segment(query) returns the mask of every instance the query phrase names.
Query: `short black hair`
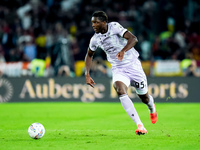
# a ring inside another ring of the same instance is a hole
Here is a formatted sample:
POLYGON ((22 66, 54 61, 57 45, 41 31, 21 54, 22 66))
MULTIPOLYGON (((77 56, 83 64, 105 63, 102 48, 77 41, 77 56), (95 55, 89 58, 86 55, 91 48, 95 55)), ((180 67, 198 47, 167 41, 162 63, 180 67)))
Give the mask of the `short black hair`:
POLYGON ((95 11, 92 15, 92 17, 98 17, 99 20, 103 22, 103 21, 108 22, 108 18, 106 13, 103 11, 95 11))

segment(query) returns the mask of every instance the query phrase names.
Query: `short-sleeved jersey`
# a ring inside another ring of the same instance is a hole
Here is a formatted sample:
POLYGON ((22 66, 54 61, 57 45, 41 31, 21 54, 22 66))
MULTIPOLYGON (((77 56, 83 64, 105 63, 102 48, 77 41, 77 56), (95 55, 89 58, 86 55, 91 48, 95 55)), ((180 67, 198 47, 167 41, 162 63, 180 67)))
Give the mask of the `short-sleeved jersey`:
POLYGON ((124 28, 117 22, 111 22, 109 23, 108 24, 108 30, 107 32, 103 34, 99 33, 95 33, 91 39, 90 38, 90 42, 89 46, 90 50, 94 51, 98 48, 100 48, 105 51, 106 55, 107 55, 107 59, 113 67, 121 66, 125 66, 130 64, 134 62, 134 60, 138 58, 139 55, 137 51, 133 47, 125 53, 124 57, 122 61, 119 61, 116 55, 119 52, 124 48, 127 43, 127 41, 123 36, 127 31, 128 30, 124 28))

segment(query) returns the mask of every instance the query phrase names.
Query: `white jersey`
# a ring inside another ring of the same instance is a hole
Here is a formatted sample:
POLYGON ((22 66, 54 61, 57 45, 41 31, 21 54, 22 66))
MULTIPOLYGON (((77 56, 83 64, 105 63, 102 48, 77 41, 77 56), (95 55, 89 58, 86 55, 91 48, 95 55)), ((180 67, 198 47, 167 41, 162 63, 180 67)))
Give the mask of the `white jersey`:
POLYGON ((108 30, 107 32, 103 34, 99 33, 95 33, 91 39, 90 41, 89 48, 93 51, 95 51, 98 47, 105 51, 106 55, 107 55, 107 59, 113 67, 124 66, 130 65, 132 63, 138 58, 139 54, 133 47, 125 53, 124 57, 122 61, 118 60, 117 56, 116 56, 118 52, 119 52, 124 48, 127 43, 127 39, 123 38, 124 33, 127 32, 127 29, 123 28, 118 22, 111 22, 109 23, 108 24, 108 30))

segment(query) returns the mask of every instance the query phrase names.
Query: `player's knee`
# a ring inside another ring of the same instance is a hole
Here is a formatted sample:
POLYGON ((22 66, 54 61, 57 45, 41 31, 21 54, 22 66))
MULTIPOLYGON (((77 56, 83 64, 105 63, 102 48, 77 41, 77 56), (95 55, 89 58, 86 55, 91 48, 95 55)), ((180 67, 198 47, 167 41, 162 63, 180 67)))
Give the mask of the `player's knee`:
POLYGON ((118 95, 119 96, 125 94, 126 94, 127 89, 126 85, 121 82, 118 82, 118 81, 113 84, 115 85, 113 85, 118 95))
POLYGON ((149 100, 149 98, 148 97, 144 97, 143 99, 142 97, 142 102, 146 104, 148 104, 149 100))
POLYGON ((149 99, 148 94, 144 94, 146 95, 139 95, 140 98, 143 103, 147 104, 149 101, 149 99))
POLYGON ((122 89, 120 89, 120 88, 115 91, 117 92, 118 96, 126 94, 126 91, 122 89))
POLYGON ((126 94, 126 90, 123 88, 118 87, 114 86, 116 93, 117 91, 118 96, 125 94, 126 94))

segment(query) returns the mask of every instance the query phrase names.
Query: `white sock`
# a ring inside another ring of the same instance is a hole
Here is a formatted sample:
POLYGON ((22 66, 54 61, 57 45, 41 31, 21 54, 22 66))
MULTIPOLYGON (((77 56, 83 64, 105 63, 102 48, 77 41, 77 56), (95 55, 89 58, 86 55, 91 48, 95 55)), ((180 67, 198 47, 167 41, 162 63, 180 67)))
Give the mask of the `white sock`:
POLYGON ((127 113, 136 124, 136 125, 140 124, 143 125, 134 106, 132 101, 131 100, 128 96, 128 95, 125 94, 119 97, 119 98, 123 107, 127 113))
POLYGON ((148 104, 146 104, 150 112, 150 113, 154 113, 155 112, 154 101, 153 97, 151 95, 147 95, 149 96, 149 100, 148 104))

